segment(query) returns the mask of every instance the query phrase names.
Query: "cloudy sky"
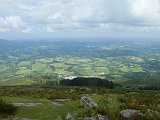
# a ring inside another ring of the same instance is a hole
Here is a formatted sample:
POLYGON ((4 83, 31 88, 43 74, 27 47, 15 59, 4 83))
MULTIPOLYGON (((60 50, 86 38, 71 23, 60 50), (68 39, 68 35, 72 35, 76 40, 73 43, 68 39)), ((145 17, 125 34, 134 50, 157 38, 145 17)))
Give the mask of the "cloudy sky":
POLYGON ((0 0, 0 38, 10 39, 31 38, 37 38, 72 37, 133 37, 159 37, 160 29, 160 0, 0 0))

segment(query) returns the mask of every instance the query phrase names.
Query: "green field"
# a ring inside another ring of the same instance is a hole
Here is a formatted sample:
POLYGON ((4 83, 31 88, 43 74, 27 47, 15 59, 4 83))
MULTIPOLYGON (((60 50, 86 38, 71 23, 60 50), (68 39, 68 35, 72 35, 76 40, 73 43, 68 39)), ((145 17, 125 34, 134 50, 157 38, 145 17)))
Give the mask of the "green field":
MULTIPOLYGON (((66 41, 62 42, 46 41, 42 42, 37 40, 33 45, 33 42, 26 43, 22 41, 23 42, 16 42, 10 44, 9 40, 5 42, 9 43, 5 45, 0 44, 0 52, 4 54, 0 54, 0 86, 17 85, 24 85, 37 84, 41 84, 40 80, 41 81, 54 80, 60 79, 64 77, 75 76, 84 77, 82 76, 102 77, 108 80, 117 81, 122 81, 137 80, 141 80, 145 83, 144 79, 160 79, 160 49, 157 42, 153 43, 150 41, 150 45, 146 43, 139 44, 139 41, 134 41, 132 44, 128 41, 117 41, 116 43, 111 41, 90 42, 88 41, 83 42, 81 41, 72 42, 66 41), (5 49, 2 49, 4 45, 5 47, 5 49), (40 46, 47 46, 44 48, 40 46)), ((151 85, 155 85, 155 83, 151 83, 151 85)))

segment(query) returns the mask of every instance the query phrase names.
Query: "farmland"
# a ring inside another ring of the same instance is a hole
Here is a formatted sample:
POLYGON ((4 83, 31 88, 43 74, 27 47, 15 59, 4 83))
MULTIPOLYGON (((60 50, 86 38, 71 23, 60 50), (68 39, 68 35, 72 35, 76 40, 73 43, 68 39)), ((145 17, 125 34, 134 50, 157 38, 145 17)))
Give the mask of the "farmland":
MULTIPOLYGON (((68 40, 61 42, 61 40, 57 41, 13 41, 0 40, 1 44, 0 45, 0 86, 17 85, 23 85, 40 84, 40 80, 50 80, 59 79, 60 77, 77 76, 84 77, 82 76, 104 77, 108 80, 119 82, 123 81, 134 80, 155 79, 160 78, 160 46, 157 45, 160 44, 160 41, 144 41, 146 40, 140 42, 135 40, 132 44, 130 41, 124 40, 89 40, 85 41, 81 40, 70 41, 68 40)), ((160 82, 157 80, 158 84, 160 82)))

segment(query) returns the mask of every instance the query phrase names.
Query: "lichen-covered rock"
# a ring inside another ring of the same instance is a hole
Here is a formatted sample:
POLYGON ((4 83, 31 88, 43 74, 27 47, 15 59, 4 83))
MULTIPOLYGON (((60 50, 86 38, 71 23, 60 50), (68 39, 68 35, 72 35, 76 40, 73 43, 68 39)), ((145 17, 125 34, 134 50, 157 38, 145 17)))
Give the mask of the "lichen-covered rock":
POLYGON ((84 107, 88 107, 92 108, 93 107, 97 107, 97 103, 92 99, 91 98, 86 96, 82 96, 80 102, 81 106, 84 107))
POLYGON ((74 120, 73 116, 69 113, 67 113, 66 118, 66 120, 74 120))
POLYGON ((125 117, 126 118, 131 118, 135 116, 137 116, 138 113, 140 113, 140 110, 130 109, 125 109, 127 110, 123 110, 120 112, 121 116, 125 117))
POLYGON ((85 117, 84 120, 96 120, 96 118, 94 117, 85 117))
POLYGON ((98 114, 98 120, 110 120, 108 116, 104 115, 98 114))

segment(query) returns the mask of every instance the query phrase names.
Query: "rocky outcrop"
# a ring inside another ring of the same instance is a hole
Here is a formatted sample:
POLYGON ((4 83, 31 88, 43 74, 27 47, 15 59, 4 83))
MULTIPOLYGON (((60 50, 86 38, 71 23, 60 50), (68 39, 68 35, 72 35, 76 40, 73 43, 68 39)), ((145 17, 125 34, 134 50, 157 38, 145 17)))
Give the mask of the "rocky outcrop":
POLYGON ((122 116, 129 119, 130 118, 134 117, 135 115, 136 117, 139 112, 140 114, 140 110, 130 109, 127 109, 123 110, 120 112, 121 116, 122 116))
POLYGON ((92 99, 91 98, 86 96, 82 96, 80 102, 81 106, 84 107, 90 107, 88 108, 97 107, 98 106, 96 102, 92 99))
POLYGON ((104 115, 98 114, 98 120, 110 120, 108 116, 104 115))
POLYGON ((66 118, 66 120, 74 120, 73 116, 69 113, 67 113, 66 118))
POLYGON ((138 116, 137 115, 142 117, 145 118, 149 115, 150 116, 155 116, 158 120, 160 117, 160 112, 154 110, 148 109, 144 112, 139 111, 141 110, 129 109, 125 109, 127 110, 123 110, 120 112, 121 116, 122 116, 128 119, 131 118, 138 116))
POLYGON ((106 116, 98 114, 96 117, 85 117, 84 120, 106 120, 110 120, 108 116, 106 116), (98 119, 96 119, 96 118, 97 118, 98 119))
POLYGON ((94 117, 85 117, 84 120, 96 120, 96 118, 94 117))

